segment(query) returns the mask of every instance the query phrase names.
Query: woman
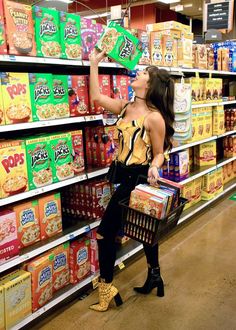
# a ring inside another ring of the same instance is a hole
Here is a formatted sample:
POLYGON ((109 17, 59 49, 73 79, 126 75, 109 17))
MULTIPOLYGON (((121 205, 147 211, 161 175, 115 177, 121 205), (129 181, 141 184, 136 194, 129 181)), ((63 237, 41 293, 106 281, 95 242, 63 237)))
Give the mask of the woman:
MULTIPOLYGON (((159 176, 158 172, 164 161, 164 151, 172 147, 171 140, 174 133, 173 125, 174 119, 173 105, 174 97, 174 83, 169 74, 166 70, 160 70, 152 65, 143 71, 138 73, 131 85, 136 95, 134 102, 129 103, 128 101, 124 100, 113 99, 100 93, 99 89, 98 72, 98 64, 104 57, 105 53, 94 50, 90 57, 90 96, 92 102, 96 101, 101 106, 118 116, 117 126, 119 133, 119 140, 118 161, 121 163, 124 170, 124 175, 120 185, 112 197, 103 217, 97 232, 97 238, 99 254, 100 274, 101 279, 99 285, 99 303, 90 306, 91 309, 98 311, 106 311, 112 299, 114 298, 117 306, 122 304, 122 300, 117 289, 112 285, 114 265, 116 258, 116 247, 115 240, 118 233, 122 226, 121 221, 121 209, 119 205, 119 201, 130 196, 131 191, 134 189, 138 176, 143 175, 147 176, 147 181, 151 184, 155 184, 159 176)), ((153 288, 157 288, 157 295, 161 297, 164 296, 164 287, 160 272, 158 257, 158 244, 153 247, 144 245, 144 251, 146 256, 148 267, 148 275, 145 284, 141 287, 134 288, 135 291, 144 294, 150 293, 153 288)))

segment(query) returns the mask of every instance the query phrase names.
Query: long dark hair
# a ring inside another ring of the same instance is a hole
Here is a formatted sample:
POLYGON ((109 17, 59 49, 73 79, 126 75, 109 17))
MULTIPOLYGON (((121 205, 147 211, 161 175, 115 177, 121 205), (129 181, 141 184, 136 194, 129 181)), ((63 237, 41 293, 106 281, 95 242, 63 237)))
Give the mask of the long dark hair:
POLYGON ((166 130, 164 142, 164 151, 172 149, 172 139, 174 132, 173 124, 175 118, 173 106, 174 104, 174 82, 167 70, 163 69, 159 69, 155 66, 150 66, 146 68, 149 74, 149 87, 146 96, 146 103, 149 108, 156 108, 161 114, 165 122, 166 130))

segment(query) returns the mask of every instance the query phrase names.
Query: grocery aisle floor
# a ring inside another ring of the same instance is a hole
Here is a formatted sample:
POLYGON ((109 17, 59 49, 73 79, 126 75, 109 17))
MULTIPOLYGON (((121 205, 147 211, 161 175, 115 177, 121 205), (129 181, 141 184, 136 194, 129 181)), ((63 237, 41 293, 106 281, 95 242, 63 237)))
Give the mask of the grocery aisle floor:
POLYGON ((36 329, 49 330, 60 329, 101 330, 120 329, 125 330, 142 329, 147 330, 151 329, 164 330, 220 330, 224 329, 231 330, 236 329, 236 260, 235 256, 236 246, 236 201, 231 201, 227 197, 190 223, 182 228, 177 233, 161 244, 161 260, 162 272, 165 283, 165 298, 156 298, 154 289, 149 296, 142 296, 133 292, 132 287, 143 283, 146 275, 145 261, 144 257, 133 263, 124 270, 116 275, 114 283, 119 289, 125 303, 119 308, 114 307, 105 313, 97 313, 89 310, 88 306, 97 301, 97 292, 94 292, 82 301, 76 301, 57 311, 38 325, 32 328, 36 329))

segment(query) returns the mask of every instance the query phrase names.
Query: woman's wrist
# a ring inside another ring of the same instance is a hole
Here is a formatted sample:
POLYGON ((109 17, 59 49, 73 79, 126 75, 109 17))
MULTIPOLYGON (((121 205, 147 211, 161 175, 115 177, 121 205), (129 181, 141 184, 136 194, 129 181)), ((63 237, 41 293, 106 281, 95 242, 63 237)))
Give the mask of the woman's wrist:
POLYGON ((154 167, 159 171, 160 170, 160 166, 157 164, 150 164, 149 168, 153 168, 154 167))

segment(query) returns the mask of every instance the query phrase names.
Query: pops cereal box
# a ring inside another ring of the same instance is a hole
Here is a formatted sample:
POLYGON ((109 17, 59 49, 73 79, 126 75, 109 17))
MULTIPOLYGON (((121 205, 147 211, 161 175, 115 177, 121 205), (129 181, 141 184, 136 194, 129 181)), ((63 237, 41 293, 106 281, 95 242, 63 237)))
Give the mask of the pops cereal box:
POLYGON ((29 315, 30 315, 32 310, 31 307, 32 302, 31 295, 31 277, 30 273, 23 270, 19 270, 4 277, 4 279, 0 280, 0 284, 3 288, 4 293, 5 311, 5 329, 10 329, 12 328, 29 315))
POLYGON ((24 142, 19 140, 13 141, 6 141, 0 142, 0 198, 8 197, 28 190, 28 178, 26 160, 25 146, 24 142))
POLYGON ((27 269, 31 274, 31 278, 32 300, 32 311, 34 312, 40 308, 48 302, 52 297, 53 272, 53 267, 54 255, 49 253, 42 256, 32 261, 27 265, 27 269))
POLYGON ((60 193, 56 193, 54 194, 47 195, 45 196, 40 198, 39 200, 40 228, 41 236, 41 240, 46 239, 55 235, 61 232, 62 230, 62 223, 61 206, 60 193))
POLYGON ((0 264, 3 263, 10 258, 19 254, 19 242, 17 236, 17 231, 16 214, 13 212, 9 210, 4 210, 6 211, 0 211, 0 264))
POLYGON ((70 115, 69 106, 68 85, 68 76, 66 75, 53 75, 52 78, 53 87, 54 103, 55 118, 62 118, 69 117, 70 115))
POLYGON ((51 184, 53 182, 52 177, 52 171, 50 159, 50 147, 48 142, 48 138, 44 136, 40 137, 33 137, 25 140, 26 150, 26 155, 28 171, 29 185, 30 190, 38 188, 47 185, 51 184))
POLYGON ((89 113, 89 106, 88 85, 88 77, 85 75, 82 75, 78 76, 68 76, 69 100, 70 115, 71 117, 78 116, 83 116, 89 113))
POLYGON ((31 201, 24 203, 18 204, 13 207, 13 211, 15 212, 16 216, 17 228, 19 243, 19 247, 20 249, 33 244, 40 240, 40 232, 39 215, 38 202, 36 199, 35 201, 31 201))
POLYGON ((1 72, 2 93, 6 124, 13 124, 17 123, 30 122, 32 121, 31 104, 30 97, 29 82, 28 73, 1 72))
POLYGON ((55 118, 54 99, 53 89, 52 74, 29 73, 30 92, 33 116, 33 121, 53 119, 55 118))
POLYGON ((37 56, 46 57, 50 57, 59 58, 61 55, 60 34, 59 27, 60 24, 59 19, 59 12, 55 10, 43 7, 35 6, 33 8, 33 16, 35 24, 35 34, 36 44, 37 56))
POLYGON ((36 56, 36 48, 34 30, 34 25, 32 15, 32 7, 27 5, 11 1, 5 0, 4 2, 6 22, 6 28, 7 38, 9 49, 9 54, 19 55, 23 55, 36 56))
POLYGON ((62 50, 62 58, 74 59, 81 60, 82 58, 82 50, 81 31, 81 27, 80 16, 78 15, 73 14, 64 12, 60 12, 60 39, 62 50))
POLYGON ((3 3, 3 1, 0 1, 0 54, 5 54, 7 53, 7 49, 6 34, 4 18, 3 3))
POLYGON ((72 153, 73 152, 71 134, 69 133, 61 133, 63 134, 58 134, 49 136, 49 142, 51 150, 52 169, 53 177, 53 182, 57 182, 62 181, 66 179, 72 178, 74 176, 72 153))
POLYGON ((4 299, 4 289, 0 284, 0 330, 5 330, 5 316, 4 299))
POLYGON ((53 256, 54 254, 53 267, 53 292, 57 291, 65 286, 70 283, 69 259, 69 242, 67 242, 52 250, 53 256))
POLYGON ((75 241, 71 243, 70 248, 70 257, 69 261, 70 269, 70 283, 74 284, 79 282, 85 278, 90 275, 91 270, 90 255, 90 240, 88 239, 82 239, 79 241, 75 241))
POLYGON ((81 20, 81 29, 82 49, 82 59, 84 60, 88 60, 91 52, 95 47, 96 44, 98 40, 97 26, 95 20, 89 19, 82 17, 81 20))
POLYGON ((111 77, 111 81, 112 97, 115 99, 119 99, 128 100, 129 98, 129 89, 128 91, 129 83, 129 77, 124 75, 114 75, 111 77))
MULTIPOLYGON (((99 75, 99 84, 100 92, 103 96, 104 95, 111 97, 111 86, 110 75, 99 75)), ((102 107, 95 101, 92 105, 91 103, 91 114, 102 114, 105 109, 102 107)))
POLYGON ((81 172, 85 169, 84 155, 83 144, 83 134, 82 130, 77 130, 79 131, 71 131, 71 135, 73 150, 73 167, 75 175, 80 173, 81 172))
POLYGON ((128 69, 133 70, 138 63, 142 55, 142 45, 140 41, 134 36, 129 32, 119 25, 112 21, 110 21, 103 34, 96 46, 98 48, 105 51, 108 56, 115 61, 122 65, 128 69))

